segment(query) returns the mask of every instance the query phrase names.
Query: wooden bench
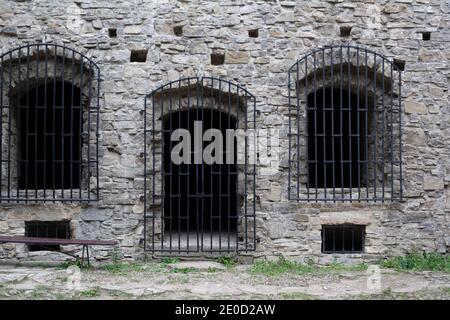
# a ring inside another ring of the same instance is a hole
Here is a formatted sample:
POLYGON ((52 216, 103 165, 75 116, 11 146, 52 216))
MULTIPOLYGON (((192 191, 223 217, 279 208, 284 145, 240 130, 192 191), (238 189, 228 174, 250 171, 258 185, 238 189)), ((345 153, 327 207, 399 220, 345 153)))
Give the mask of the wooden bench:
POLYGON ((50 238, 31 237, 19 236, 0 236, 0 243, 19 243, 35 245, 82 245, 83 247, 82 251, 81 264, 85 263, 85 250, 86 252, 86 257, 87 265, 90 266, 89 255, 89 246, 112 246, 118 243, 117 241, 97 240, 66 239, 50 238))

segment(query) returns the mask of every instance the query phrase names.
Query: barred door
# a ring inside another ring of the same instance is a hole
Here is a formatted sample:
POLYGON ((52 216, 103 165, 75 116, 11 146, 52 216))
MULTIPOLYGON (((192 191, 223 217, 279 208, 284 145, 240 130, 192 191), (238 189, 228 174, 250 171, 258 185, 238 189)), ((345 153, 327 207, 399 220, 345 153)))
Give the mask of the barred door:
POLYGON ((145 156, 145 250, 152 251, 184 253, 195 252, 233 252, 255 250, 255 190, 256 164, 250 164, 247 131, 255 129, 255 98, 245 89, 228 81, 208 77, 180 79, 164 85, 150 93, 145 99, 145 156), (245 133, 242 140, 235 133, 240 130, 245 133))

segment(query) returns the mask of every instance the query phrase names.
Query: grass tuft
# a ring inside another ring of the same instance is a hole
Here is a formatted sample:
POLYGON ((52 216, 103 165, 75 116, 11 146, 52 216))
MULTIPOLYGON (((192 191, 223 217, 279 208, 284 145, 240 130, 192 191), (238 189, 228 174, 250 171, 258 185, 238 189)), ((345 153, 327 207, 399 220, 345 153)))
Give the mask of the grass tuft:
POLYGON ((180 259, 176 257, 164 257, 161 262, 161 264, 167 266, 168 264, 172 264, 177 263, 181 260, 180 259))
POLYGON ((384 268, 391 268, 400 271, 410 270, 413 271, 440 271, 450 273, 450 256, 446 256, 441 254, 437 252, 426 252, 417 250, 413 250, 412 252, 404 256, 395 257, 386 259, 380 262, 380 266, 384 268))
POLYGON ((148 268, 145 265, 137 263, 123 262, 113 262, 113 263, 102 265, 97 268, 101 270, 107 271, 111 273, 118 274, 126 274, 130 272, 140 272, 147 271, 148 268))
POLYGON ((235 258, 225 256, 221 256, 216 259, 217 262, 222 264, 223 265, 228 268, 230 268, 236 265, 237 261, 235 258))
POLYGON ((81 291, 79 295, 82 297, 89 298, 100 296, 100 290, 97 288, 93 288, 95 289, 92 289, 81 291))
POLYGON ((315 273, 315 274, 324 273, 331 273, 349 271, 365 271, 367 268, 367 264, 346 265, 339 263, 333 263, 329 265, 325 266, 320 266, 316 264, 303 264, 287 260, 281 256, 277 261, 259 261, 253 264, 250 269, 250 272, 256 274, 261 274, 269 276, 279 276, 284 274, 288 274, 301 275, 315 273))

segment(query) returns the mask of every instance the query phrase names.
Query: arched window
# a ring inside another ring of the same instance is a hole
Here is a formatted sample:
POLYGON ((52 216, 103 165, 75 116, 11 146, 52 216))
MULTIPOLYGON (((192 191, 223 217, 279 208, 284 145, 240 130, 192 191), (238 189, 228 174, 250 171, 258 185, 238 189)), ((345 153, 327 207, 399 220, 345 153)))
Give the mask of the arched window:
POLYGON ((144 152, 145 168, 145 250, 152 251, 179 252, 227 252, 255 250, 255 164, 249 163, 249 139, 245 133, 250 129, 255 129, 255 98, 245 89, 228 81, 207 77, 194 77, 174 81, 160 87, 147 96, 145 102, 145 148, 144 152), (239 138, 239 132, 244 133, 243 137, 239 138))
POLYGON ((367 49, 350 46, 335 46, 315 50, 298 60, 289 71, 289 199, 312 201, 392 201, 402 198, 401 125, 401 74, 396 65, 383 56, 367 49))
POLYGON ((99 70, 96 64, 82 54, 64 46, 49 44, 36 44, 16 48, 0 56, 0 90, 1 132, 0 201, 4 202, 89 201, 98 199, 98 132, 99 110, 99 70))

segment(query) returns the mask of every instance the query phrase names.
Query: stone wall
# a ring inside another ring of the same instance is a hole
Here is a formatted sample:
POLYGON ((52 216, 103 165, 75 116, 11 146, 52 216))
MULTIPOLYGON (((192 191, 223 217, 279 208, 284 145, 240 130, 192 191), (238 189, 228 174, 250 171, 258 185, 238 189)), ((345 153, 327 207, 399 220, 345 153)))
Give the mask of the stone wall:
MULTIPOLYGON (((280 129, 282 146, 287 145, 287 70, 294 62, 311 49, 332 44, 351 44, 364 46, 388 57, 405 62, 402 93, 404 113, 403 120, 404 201, 397 203, 306 203, 287 200, 287 148, 281 148, 282 165, 276 173, 258 177, 257 232, 259 241, 255 257, 272 257, 282 254, 298 259, 313 258, 322 262, 330 260, 334 256, 321 254, 321 225, 325 223, 366 223, 366 254, 338 255, 342 258, 368 258, 402 253, 415 247, 446 252, 450 246, 449 220, 450 210, 450 145, 446 140, 450 134, 448 92, 450 45, 450 3, 445 0, 351 1, 336 0, 322 1, 253 1, 151 0, 108 1, 92 0, 62 1, 36 0, 4 1, 0 2, 0 54, 26 43, 44 42, 63 44, 79 50, 98 63, 102 74, 102 91, 100 131, 100 202, 84 205, 48 204, 44 205, 2 204, 0 210, 0 234, 24 235, 24 221, 36 218, 46 220, 71 219, 77 238, 117 239, 122 256, 135 259, 143 256, 142 240, 143 236, 143 104, 145 95, 166 82, 186 76, 208 76, 223 77, 244 86, 257 98, 258 123, 261 127, 280 129), (131 50, 149 50, 145 62, 130 62, 131 50), (351 27, 350 36, 340 36, 342 27, 351 27), (211 53, 219 56, 219 62, 211 64, 211 53), (430 33, 430 40, 423 40, 424 33, 430 33)), ((20 245, 2 245, 0 252, 4 257, 26 256, 26 249, 20 245)), ((108 257, 110 250, 96 248, 94 254, 97 258, 108 257)))

